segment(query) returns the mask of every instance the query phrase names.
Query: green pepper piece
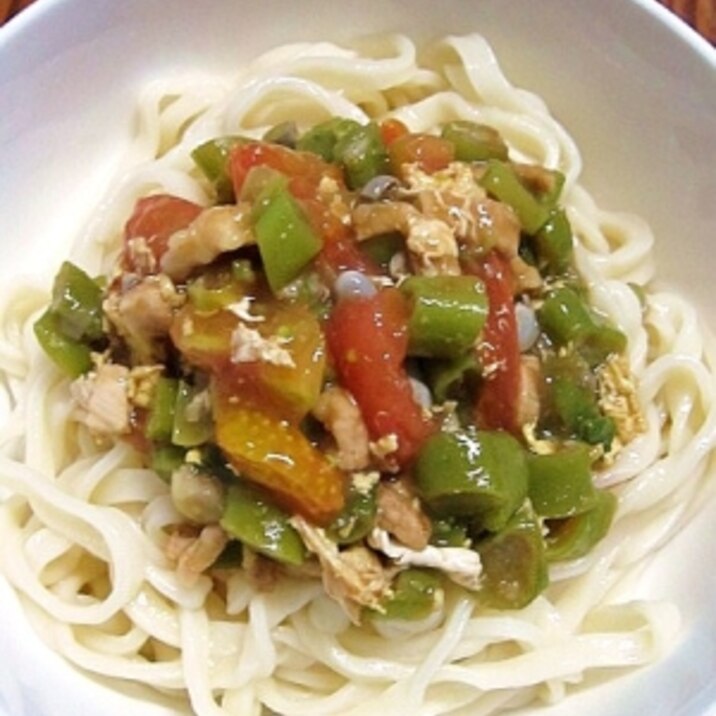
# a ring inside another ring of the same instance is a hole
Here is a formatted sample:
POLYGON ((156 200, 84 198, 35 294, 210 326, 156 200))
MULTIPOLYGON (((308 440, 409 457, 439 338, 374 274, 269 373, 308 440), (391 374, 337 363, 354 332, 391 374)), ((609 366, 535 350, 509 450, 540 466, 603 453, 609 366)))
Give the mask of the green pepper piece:
POLYGON ((236 540, 230 540, 226 545, 219 556, 213 564, 211 569, 237 569, 241 567, 243 563, 243 547, 242 543, 236 540))
POLYGON ((311 152, 320 156, 327 162, 331 163, 335 162, 334 149, 338 140, 347 134, 361 127, 359 123, 353 120, 336 117, 315 126, 298 139, 297 144, 298 150, 311 152))
POLYGON ((487 161, 487 169, 479 181, 480 185, 491 195, 500 201, 509 205, 515 212, 524 230, 529 234, 535 234, 545 223, 549 217, 549 208, 543 204, 523 185, 512 166, 508 163, 493 159, 487 161))
POLYGON ((64 261, 54 281, 50 309, 55 316, 60 330, 67 339, 87 342, 93 342, 103 337, 102 320, 102 291, 99 285, 82 270, 70 262, 64 261))
POLYGON ((580 444, 567 447, 554 454, 539 455, 529 454, 527 460, 529 471, 529 497, 536 512, 541 516, 551 518, 563 518, 583 513, 593 508, 596 501, 596 491, 592 482, 590 449, 587 445, 580 444))
POLYGON ((464 390, 470 388, 473 381, 477 380, 481 373, 479 363, 475 352, 466 352, 465 354, 448 361, 430 361, 427 367, 427 380, 436 401, 442 403, 450 399, 457 399, 464 390))
POLYGON ((550 391, 555 410, 566 430, 574 437, 591 445, 603 444, 605 450, 609 450, 616 433, 616 428, 612 418, 602 414, 596 401, 594 394, 586 388, 578 385, 565 378, 558 377, 551 380, 550 391))
POLYGON ((277 561, 298 566, 304 562, 306 555, 305 547, 299 535, 289 522, 289 515, 278 508, 259 490, 242 483, 236 483, 228 489, 224 514, 219 523, 224 530, 247 546, 264 555, 277 561))
POLYGON ((430 544, 440 547, 469 547, 472 541, 469 536, 467 525, 454 518, 447 517, 432 519, 432 527, 430 540, 430 544))
POLYGON ((420 496, 436 516, 470 517, 479 529, 499 531, 527 497, 528 474, 525 454, 518 441, 507 433, 478 431, 474 432, 440 433, 431 437, 420 450, 415 466, 416 485, 420 496))
POLYGON ((67 338, 60 329, 59 320, 52 310, 48 308, 34 324, 34 332, 38 342, 50 359, 63 371, 73 378, 78 377, 92 368, 91 349, 86 345, 78 341, 67 338))
POLYGON ((391 232, 374 236, 360 242, 359 246, 361 251, 365 254, 377 265, 385 269, 389 266, 390 261, 394 255, 400 251, 405 245, 405 239, 403 235, 397 232, 391 232))
POLYGON ((172 473, 184 463, 186 452, 183 448, 173 445, 155 445, 151 453, 150 464, 150 468, 156 472, 165 482, 170 482, 172 473))
POLYGON ((626 336, 620 331, 608 325, 598 323, 586 305, 573 289, 566 287, 561 287, 549 293, 538 313, 538 319, 542 328, 552 341, 559 346, 573 345, 592 366, 600 364, 611 354, 624 352, 626 345, 626 336))
POLYGON ((174 445, 185 447, 195 447, 208 441, 213 435, 213 425, 211 415, 211 407, 204 402, 200 394, 205 391, 180 380, 177 389, 171 440, 174 445))
POLYGON ((573 238, 570 224, 564 211, 560 209, 555 209, 550 212, 548 220, 536 234, 534 244, 541 272, 553 275, 560 275, 566 272, 571 266, 573 251, 573 238))
POLYGON ((187 295, 190 303, 199 311, 207 313, 225 308, 231 304, 238 302, 255 288, 257 278, 248 260, 236 260, 231 263, 210 267, 196 278, 189 280, 186 287, 187 295))
POLYGON ((228 170, 228 162, 232 149, 250 140, 239 136, 225 136, 210 140, 196 147, 191 153, 192 158, 198 167, 207 178, 214 188, 218 203, 222 204, 231 203, 234 199, 234 189, 228 170))
POLYGON ((607 534, 615 513, 618 499, 611 493, 603 490, 597 490, 593 508, 587 512, 564 519, 550 520, 546 522, 549 531, 545 539, 547 561, 552 562, 576 559, 585 555, 607 534))
POLYGON ((503 160, 508 160, 508 148, 498 131, 491 127, 467 120, 457 120, 445 124, 442 129, 441 136, 451 142, 455 148, 455 160, 464 162, 483 161, 491 158, 503 160))
POLYGON ((500 532, 488 538, 477 545, 483 568, 481 589, 477 596, 487 606, 499 609, 518 609, 527 605, 546 588, 548 581, 547 565, 540 523, 529 503, 527 501, 500 532))
POLYGON ((369 613, 375 618, 409 620, 418 620, 426 618, 443 602, 443 591, 440 577, 433 571, 411 568, 399 573, 392 586, 392 596, 382 605, 383 611, 374 610, 369 613))
POLYGON ((486 320, 488 303, 484 285, 481 280, 470 276, 413 276, 404 281, 400 286, 401 291, 412 299, 413 309, 408 325, 409 341, 408 354, 429 357, 452 358, 459 356, 472 348, 486 320))
POLYGON ((294 149, 298 140, 298 130, 295 122, 291 121, 285 121, 271 127, 263 136, 262 141, 277 144, 294 149))
POLYGON ((348 187, 352 189, 359 189, 376 176, 387 173, 389 169, 389 163, 387 151, 381 137, 380 130, 375 122, 371 122, 364 126, 358 126, 338 138, 333 148, 333 160, 341 164, 344 168, 348 187))
POLYGON ((169 442, 172 438, 178 389, 178 380, 161 376, 157 382, 150 409, 145 431, 146 437, 155 442, 169 442))
POLYGON ((367 491, 358 489, 351 483, 343 510, 326 529, 327 535, 335 542, 342 545, 356 542, 367 536, 374 526, 377 512, 377 502, 376 497, 377 485, 367 491))
POLYGON ((271 189, 265 197, 258 202, 254 212, 254 229, 266 276, 271 290, 275 293, 293 280, 316 255, 322 247, 322 241, 316 234, 296 201, 285 188, 271 189))

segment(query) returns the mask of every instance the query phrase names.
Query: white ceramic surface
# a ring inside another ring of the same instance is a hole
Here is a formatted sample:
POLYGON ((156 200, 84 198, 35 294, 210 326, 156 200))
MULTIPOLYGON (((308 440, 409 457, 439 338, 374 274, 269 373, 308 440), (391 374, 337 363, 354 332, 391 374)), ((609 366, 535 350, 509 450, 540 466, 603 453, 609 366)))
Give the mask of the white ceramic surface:
MULTIPOLYGON (((0 279, 22 271, 50 277, 73 235, 100 198, 131 134, 136 93, 147 80, 185 71, 229 72, 261 51, 286 41, 328 39, 339 41, 370 32, 402 31, 419 40, 477 30, 490 40, 509 78, 542 95, 581 146, 585 162, 584 181, 604 207, 636 211, 656 229, 660 279, 690 296, 713 326, 716 309, 712 286, 716 257, 712 244, 716 237, 716 51, 652 0, 410 0, 363 0, 359 3, 315 0, 210 0, 40 0, 0 31, 0 279)), ((637 587, 639 594, 675 600, 683 611, 685 626, 682 644, 662 663, 576 694, 557 707, 536 710, 544 716, 625 716, 642 712, 655 716, 703 716, 716 714, 716 548, 712 525, 716 522, 716 503, 713 499, 702 514, 657 557, 637 587)), ((149 705, 79 674, 44 646, 26 623, 12 591, 0 580, 0 714, 11 716, 63 716, 101 713, 105 716, 157 716, 170 713, 159 704, 149 705)))

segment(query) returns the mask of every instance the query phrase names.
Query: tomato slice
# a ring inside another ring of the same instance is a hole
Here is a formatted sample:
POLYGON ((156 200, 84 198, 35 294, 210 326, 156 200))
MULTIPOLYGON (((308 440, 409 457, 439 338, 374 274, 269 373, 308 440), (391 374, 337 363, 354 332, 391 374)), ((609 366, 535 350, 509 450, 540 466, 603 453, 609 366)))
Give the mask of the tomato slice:
POLYGON ((416 164, 424 171, 430 174, 447 167, 454 159, 455 150, 452 143, 439 137, 427 134, 415 133, 402 136, 389 145, 388 149, 392 170, 397 175, 401 175, 403 164, 416 164))
POLYGON ((520 355, 513 295, 513 279, 508 260, 493 250, 482 265, 473 269, 484 281, 489 301, 489 312, 480 342, 477 349, 481 363, 487 370, 476 404, 476 421, 481 428, 495 430, 501 429, 518 434, 517 408, 520 389, 520 355))
POLYGON ((253 142, 237 146, 231 153, 229 160, 229 171, 236 196, 240 195, 241 189, 250 170, 257 166, 267 166, 280 172, 289 178, 289 190, 297 199, 311 199, 315 197, 319 183, 324 176, 330 177, 343 184, 342 173, 339 167, 328 163, 313 153, 296 151, 280 145, 258 142, 253 142))
POLYGON ((390 118, 381 122, 379 128, 382 140, 385 146, 389 146, 398 139, 409 133, 408 127, 401 121, 394 118, 390 118))
POLYGON ((316 523, 327 524, 343 509, 345 487, 343 474, 319 451, 311 444, 298 427, 283 418, 247 392, 237 394, 224 391, 215 384, 213 395, 216 441, 234 467, 248 479, 263 486, 271 492, 277 502, 292 512, 297 512, 316 523))
POLYGON ((395 289, 384 289, 371 298, 349 298, 339 301, 327 322, 326 337, 340 381, 353 395, 359 406, 371 437, 375 440, 394 433, 399 441, 395 457, 400 467, 410 462, 419 448, 433 430, 433 423, 424 416, 421 408, 415 401, 409 379, 403 365, 407 349, 407 305, 403 296, 395 289))
MULTIPOLYGON (((169 239, 175 232, 185 228, 203 211, 203 207, 197 204, 169 194, 159 194, 141 198, 136 202, 133 213, 125 225, 125 240, 127 244, 131 239, 144 238, 147 246, 158 264, 166 250, 169 239)), ((125 246, 125 262, 129 270, 143 271, 131 249, 125 246)))

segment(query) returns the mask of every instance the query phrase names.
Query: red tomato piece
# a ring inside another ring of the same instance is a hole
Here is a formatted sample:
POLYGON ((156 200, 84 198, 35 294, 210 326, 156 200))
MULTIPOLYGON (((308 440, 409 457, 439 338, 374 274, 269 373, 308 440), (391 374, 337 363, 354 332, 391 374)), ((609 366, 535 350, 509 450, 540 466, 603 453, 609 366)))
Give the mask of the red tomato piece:
POLYGON ((331 177, 342 183, 342 174, 339 167, 327 163, 313 153, 295 151, 280 145, 258 142, 254 142, 237 146, 231 153, 229 160, 229 171, 236 196, 239 196, 244 182, 250 170, 257 166, 267 166, 280 172, 289 178, 289 189, 296 198, 303 199, 314 198, 321 179, 325 176, 331 177))
POLYGON ((415 134, 407 134, 397 139, 388 147, 388 151, 392 168, 395 174, 401 174, 401 167, 405 164, 417 164, 425 172, 431 174, 448 166, 454 159, 455 150, 452 143, 439 137, 426 134, 417 133, 415 134))
POLYGON ((398 139, 408 134, 409 130, 405 124, 397 119, 391 118, 382 121, 379 128, 380 130, 381 138, 385 146, 389 146, 398 139))
MULTIPOLYGON (((192 202, 167 194, 158 194, 142 198, 136 202, 133 213, 125 225, 125 241, 143 237, 157 264, 166 251, 169 239, 175 232, 185 228, 203 211, 203 207, 192 202)), ((129 270, 142 270, 131 251, 125 248, 125 261, 129 270)))
POLYGON ((403 366, 408 341, 407 328, 408 309, 404 297, 396 289, 386 289, 369 298, 352 298, 339 301, 329 319, 326 328, 326 337, 341 384, 351 392, 359 406, 371 437, 375 440, 390 434, 397 435, 398 445, 395 457, 399 465, 403 466, 411 461, 422 444, 432 432, 434 426, 423 414, 421 407, 415 401, 408 376, 403 366))
POLYGON ((489 310, 478 352, 482 365, 489 367, 477 400, 476 419, 482 428, 495 430, 500 429, 516 433, 520 431, 517 421, 517 407, 520 390, 520 356, 516 317, 514 307, 512 273, 507 259, 493 250, 482 265, 474 271, 484 280, 489 301, 489 310))

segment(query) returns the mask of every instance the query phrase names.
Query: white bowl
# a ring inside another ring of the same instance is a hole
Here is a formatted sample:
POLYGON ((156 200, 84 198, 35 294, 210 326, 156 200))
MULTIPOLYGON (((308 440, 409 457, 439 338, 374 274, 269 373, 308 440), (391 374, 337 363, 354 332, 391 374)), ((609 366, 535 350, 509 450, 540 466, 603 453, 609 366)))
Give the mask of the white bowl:
MULTIPOLYGON (((366 33, 401 31, 418 40, 471 31, 481 32, 492 45, 509 79, 541 95, 581 147, 585 166, 583 181, 602 206, 639 213, 656 229, 659 278, 694 300, 708 321, 716 315, 712 278, 716 271, 716 235, 716 51, 653 0, 607 0, 565 3, 559 0, 401 1, 363 0, 359 2, 214 0, 208 4, 183 0, 41 0, 0 30, 0 244, 3 254, 0 273, 3 279, 22 271, 50 276, 76 231, 90 216, 131 136, 136 95, 148 80, 186 71, 229 72, 262 51, 288 41, 329 39, 339 42, 366 33)), ((573 714, 612 716, 648 712, 651 716, 716 714, 716 542, 713 538, 716 505, 713 500, 692 524, 653 560, 636 593, 674 600, 682 610, 686 627, 683 640, 668 658, 656 665, 574 694, 557 706, 538 711, 549 716, 573 714)), ((160 705, 148 705, 79 673, 47 649, 27 625, 12 591, 0 582, 0 713, 40 716, 91 713, 148 715, 170 713, 160 705)))

